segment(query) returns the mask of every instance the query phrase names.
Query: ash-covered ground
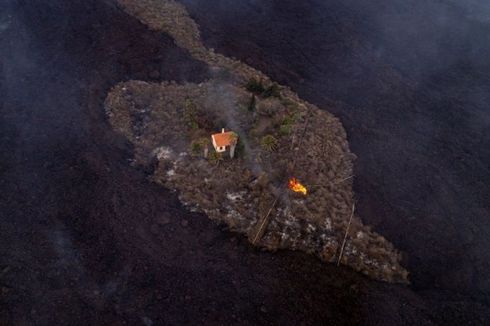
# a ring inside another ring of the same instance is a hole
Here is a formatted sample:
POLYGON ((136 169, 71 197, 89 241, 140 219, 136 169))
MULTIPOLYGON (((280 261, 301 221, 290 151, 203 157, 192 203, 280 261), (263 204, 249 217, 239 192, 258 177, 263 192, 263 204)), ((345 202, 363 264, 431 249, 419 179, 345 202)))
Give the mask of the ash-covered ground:
POLYGON ((238 57, 294 89, 310 102, 339 101, 337 113, 347 130, 353 152, 357 155, 355 190, 359 197, 360 215, 405 252, 414 283, 413 287, 376 283, 345 268, 335 268, 309 256, 292 252, 264 253, 254 250, 242 239, 218 228, 204 216, 187 212, 173 194, 149 183, 144 170, 135 170, 127 163, 133 149, 123 138, 112 131, 104 115, 103 101, 110 87, 125 80, 200 82, 209 77, 207 68, 174 45, 170 38, 148 29, 107 0, 8 0, 0 2, 0 267, 0 324, 12 325, 93 324, 181 324, 185 323, 304 324, 485 324, 489 322, 488 293, 489 137, 484 132, 488 126, 488 27, 486 11, 464 12, 438 1, 423 4, 392 1, 387 5, 351 1, 333 4, 328 1, 183 1, 200 25, 206 43, 227 55, 238 57))

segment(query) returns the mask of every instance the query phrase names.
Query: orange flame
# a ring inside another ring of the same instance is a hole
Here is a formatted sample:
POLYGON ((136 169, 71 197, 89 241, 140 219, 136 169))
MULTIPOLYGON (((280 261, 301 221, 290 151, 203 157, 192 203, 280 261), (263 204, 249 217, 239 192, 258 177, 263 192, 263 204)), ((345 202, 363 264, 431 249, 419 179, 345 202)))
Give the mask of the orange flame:
POLYGON ((290 187, 288 188, 295 192, 299 192, 303 194, 303 195, 307 195, 307 191, 306 187, 301 184, 295 177, 290 178, 288 185, 290 187))

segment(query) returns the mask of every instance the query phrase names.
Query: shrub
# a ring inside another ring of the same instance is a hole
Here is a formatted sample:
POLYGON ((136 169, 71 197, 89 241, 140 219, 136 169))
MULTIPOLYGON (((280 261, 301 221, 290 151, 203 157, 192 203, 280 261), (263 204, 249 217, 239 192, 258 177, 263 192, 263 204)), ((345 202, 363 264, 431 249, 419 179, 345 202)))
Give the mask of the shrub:
POLYGON ((199 126, 197 120, 198 119, 197 114, 197 109, 195 105, 190 99, 186 99, 184 106, 183 114, 184 120, 187 125, 190 129, 197 129, 199 126))
POLYGON ((233 132, 231 132, 230 135, 231 142, 236 144, 238 141, 239 137, 237 133, 233 132))
POLYGON ((293 125, 295 120, 295 116, 293 115, 287 115, 283 120, 280 126, 279 127, 279 131, 281 135, 288 135, 291 131, 292 125, 293 125))
POLYGON ((236 148, 236 156, 239 157, 244 157, 245 155, 245 147, 243 142, 241 141, 237 143, 236 148))
POLYGON ((257 129, 255 127, 251 129, 250 129, 249 133, 249 137, 252 138, 258 138, 259 134, 257 129))
POLYGON ((246 83, 245 87, 248 91, 257 95, 259 95, 264 98, 273 97, 280 97, 280 88, 278 84, 277 83, 273 83, 269 86, 266 87, 263 83, 263 82, 264 81, 253 78, 246 83))
POLYGON ((218 165, 222 160, 223 162, 223 156, 222 154, 215 151, 211 151, 208 156, 208 160, 212 163, 218 165))
POLYGON ((208 146, 210 142, 208 138, 207 137, 203 137, 196 140, 191 143, 191 155, 196 156, 200 156, 202 155, 206 157, 208 153, 208 146))
POLYGON ((266 99, 259 102, 256 108, 256 110, 259 115, 271 117, 280 113, 283 109, 282 105, 277 101, 273 99, 266 99))
POLYGON ((272 97, 280 97, 280 89, 277 83, 274 83, 268 87, 262 92, 261 96, 265 98, 272 97))
POLYGON ((260 95, 261 94, 265 91, 265 88, 263 84, 262 80, 257 80, 254 78, 253 78, 249 80, 245 86, 248 91, 252 93, 260 95))
POLYGON ((289 115, 285 117, 282 123, 283 124, 288 125, 292 125, 295 121, 296 120, 296 116, 294 115, 289 115))
POLYGON ((200 155, 203 148, 202 144, 198 141, 193 141, 191 144, 191 155, 195 156, 199 156, 200 155))
POLYGON ((295 109, 297 108, 297 104, 295 102, 288 98, 282 98, 281 101, 282 104, 286 107, 290 108, 295 109))
POLYGON ((263 149, 270 152, 274 151, 277 149, 278 143, 277 139, 273 136, 269 134, 270 135, 263 136, 260 143, 262 148, 263 149))
POLYGON ((291 125, 289 124, 281 124, 279 128, 279 131, 281 135, 289 135, 291 131, 291 125))

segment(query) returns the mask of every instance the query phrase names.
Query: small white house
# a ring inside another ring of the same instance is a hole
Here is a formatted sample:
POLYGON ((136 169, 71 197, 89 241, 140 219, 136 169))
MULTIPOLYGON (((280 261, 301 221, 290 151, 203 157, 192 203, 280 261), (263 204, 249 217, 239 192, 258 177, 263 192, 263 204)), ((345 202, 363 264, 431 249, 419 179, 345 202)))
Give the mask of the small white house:
POLYGON ((228 149, 230 150, 230 157, 232 157, 233 159, 235 149, 238 139, 237 134, 231 131, 225 132, 225 131, 224 127, 221 132, 222 133, 218 133, 211 135, 212 143, 215 150, 215 151, 219 153, 224 152, 228 149))

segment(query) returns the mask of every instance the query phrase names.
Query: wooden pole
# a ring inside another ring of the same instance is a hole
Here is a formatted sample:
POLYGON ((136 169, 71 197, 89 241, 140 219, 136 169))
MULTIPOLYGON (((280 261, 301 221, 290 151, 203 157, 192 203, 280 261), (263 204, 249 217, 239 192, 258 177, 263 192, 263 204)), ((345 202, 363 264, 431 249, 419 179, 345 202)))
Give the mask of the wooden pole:
POLYGON ((263 232, 262 232, 265 225, 268 220, 268 218, 278 199, 278 197, 276 197, 273 203, 270 207, 267 213, 261 222, 262 222, 259 226, 259 227, 253 240, 252 243, 252 244, 256 245, 255 244, 260 237, 261 237, 263 232))
POLYGON ((335 183, 333 184, 335 185, 339 184, 350 179, 354 177, 354 175, 351 175, 351 176, 344 178, 339 181, 338 181, 335 183))
POLYGON ((337 266, 339 266, 342 258, 343 252, 345 245, 347 236, 351 223, 355 208, 355 202, 354 202, 349 220, 344 237, 340 252, 337 262, 337 266))
MULTIPOLYGON (((354 177, 354 175, 351 175, 351 176, 344 178, 332 184, 335 185, 339 184, 354 177)), ((323 184, 313 184, 308 186, 309 188, 314 187, 324 187, 327 185, 323 184)))

